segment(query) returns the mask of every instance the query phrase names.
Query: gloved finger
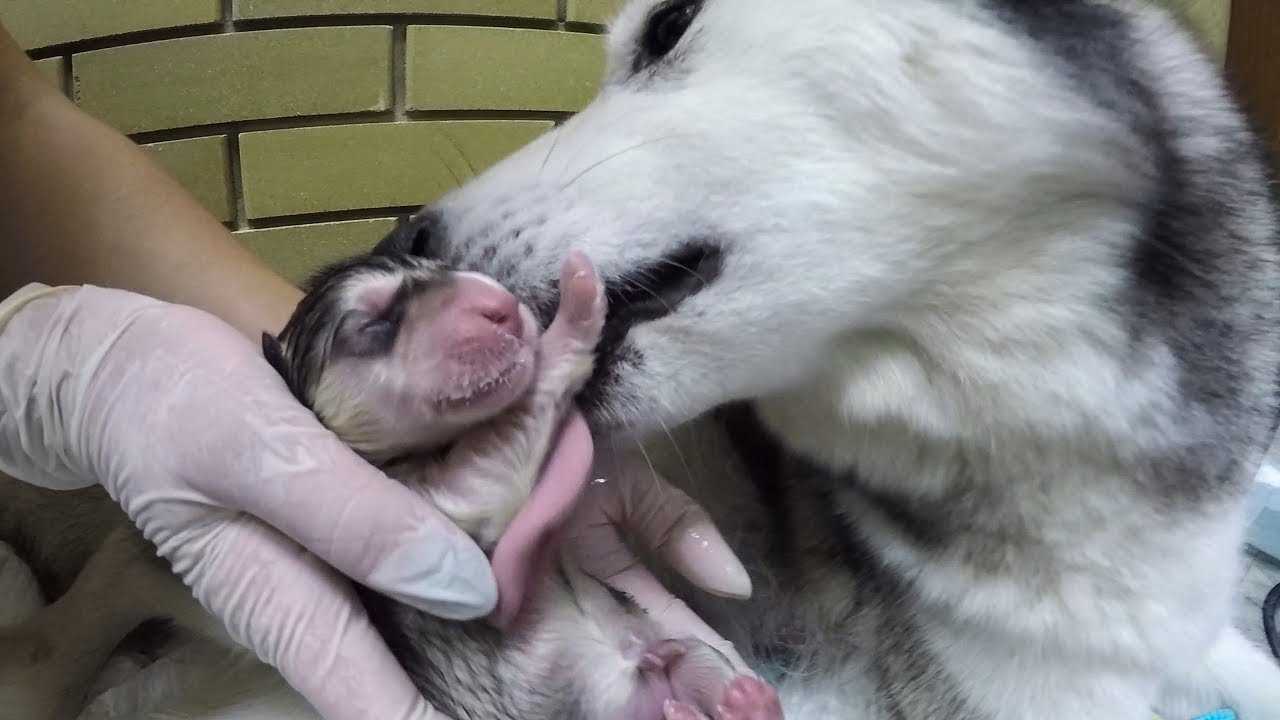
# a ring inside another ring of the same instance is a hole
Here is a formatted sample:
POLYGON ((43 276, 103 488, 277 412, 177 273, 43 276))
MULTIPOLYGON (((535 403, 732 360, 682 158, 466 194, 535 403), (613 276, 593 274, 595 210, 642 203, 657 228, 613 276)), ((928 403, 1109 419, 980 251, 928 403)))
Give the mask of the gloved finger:
POLYGON ((620 504, 604 506, 612 519, 634 532, 647 548, 657 552, 680 574, 707 592, 726 597, 744 599, 751 596, 752 584, 749 574, 704 510, 693 499, 647 467, 635 464, 617 463, 617 475, 613 484, 614 491, 621 494, 620 504))
POLYGON ((644 566, 623 540, 615 523, 602 513, 584 520, 576 526, 567 548, 568 553, 586 574, 628 596, 654 620, 669 637, 695 637, 721 652, 740 673, 755 676, 731 644, 712 629, 682 601, 672 595, 644 566))
POLYGON ((233 637, 280 671, 284 678, 327 720, 448 720, 426 703, 369 622, 349 584, 293 542, 248 517, 239 515, 173 539, 171 561, 209 611, 223 619, 233 637))

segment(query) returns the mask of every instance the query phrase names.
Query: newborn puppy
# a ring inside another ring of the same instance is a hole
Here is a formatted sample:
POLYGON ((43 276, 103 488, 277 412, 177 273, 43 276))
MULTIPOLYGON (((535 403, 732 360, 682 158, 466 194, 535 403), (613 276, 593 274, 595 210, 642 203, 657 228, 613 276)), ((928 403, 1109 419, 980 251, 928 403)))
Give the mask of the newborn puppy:
MULTIPOLYGON (((772 688, 751 678, 738 678, 725 657, 697 639, 670 639, 635 607, 564 562, 553 562, 552 539, 586 478, 537 478, 576 392, 590 374, 605 309, 600 285, 586 257, 574 254, 564 262, 560 308, 543 334, 531 312, 502 287, 484 276, 455 272, 420 258, 371 254, 338 263, 318 273, 280 337, 263 336, 263 352, 297 397, 352 448, 430 500, 494 556, 495 573, 536 577, 529 599, 504 631, 484 621, 463 623, 441 620, 363 588, 359 591, 372 619, 427 700, 455 720, 690 720, 710 716, 720 720, 779 720, 782 714, 772 688)), ((93 676, 125 635, 147 619, 160 618, 232 646, 231 642, 104 492, 54 493, 0 478, 0 530, 21 538, 37 568, 53 578, 46 591, 59 600, 16 626, 0 629, 0 706, 14 709, 23 720, 61 720, 77 714, 93 676), (75 536, 49 535, 58 526, 75 536)))
MULTIPOLYGON (((339 264, 321 273, 279 339, 264 336, 264 352, 302 402, 345 442, 399 480, 420 491, 488 551, 502 543, 547 543, 557 518, 563 518, 572 491, 535 492, 535 481, 574 395, 590 375, 605 312, 602 288, 585 256, 572 253, 563 266, 559 311, 541 339, 532 313, 503 288, 484 276, 453 272, 419 257, 373 255, 339 264), (518 515, 538 519, 507 531, 518 515)), ((361 593, 371 617, 429 702, 456 719, 681 720, 710 716, 724 720, 772 720, 782 715, 770 686, 749 678, 737 678, 728 660, 700 640, 664 638, 657 626, 612 592, 564 563, 556 563, 535 587, 527 606, 504 633, 488 624, 446 622, 366 590, 361 593)), ((582 482, 583 478, 547 478, 544 483, 582 482)), ((548 547, 525 553, 546 559, 548 547)))

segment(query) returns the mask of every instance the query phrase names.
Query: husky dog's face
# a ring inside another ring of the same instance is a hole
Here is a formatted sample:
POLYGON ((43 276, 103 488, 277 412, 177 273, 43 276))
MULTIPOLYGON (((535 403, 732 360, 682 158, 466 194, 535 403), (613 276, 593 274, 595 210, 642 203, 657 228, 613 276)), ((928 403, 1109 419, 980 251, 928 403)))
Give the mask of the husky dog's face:
POLYGON ((1061 143, 1040 133, 1014 132, 1022 119, 1003 110, 1022 106, 1033 88, 1042 101, 1054 95, 1011 69, 1028 60, 1004 32, 964 26, 948 3, 827 0, 637 0, 615 19, 608 41, 608 72, 601 94, 584 111, 416 216, 412 230, 387 238, 383 246, 409 250, 494 277, 547 319, 555 304, 555 275, 567 250, 580 248, 592 258, 607 284, 610 312, 595 376, 584 393, 588 413, 597 430, 642 432, 686 420, 723 403, 779 391, 813 376, 841 338, 897 322, 911 305, 929 305, 925 288, 949 281, 942 268, 983 266, 984 258, 965 245, 974 232, 968 212, 990 212, 993 199, 1044 207, 1046 197, 1034 171, 1038 161, 1065 153, 1061 143), (972 54, 963 69, 948 63, 972 54))

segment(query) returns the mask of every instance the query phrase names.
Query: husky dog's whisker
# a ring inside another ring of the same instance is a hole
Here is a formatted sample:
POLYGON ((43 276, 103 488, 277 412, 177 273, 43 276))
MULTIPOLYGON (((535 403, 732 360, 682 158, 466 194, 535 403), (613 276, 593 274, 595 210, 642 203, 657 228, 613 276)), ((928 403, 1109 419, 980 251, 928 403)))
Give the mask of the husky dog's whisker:
POLYGON ((600 168, 608 163, 647 146, 685 136, 688 134, 672 134, 642 141, 618 151, 592 164, 581 171, 566 183, 559 187, 561 191, 567 190, 589 173, 600 168))
POLYGON ((686 272, 691 276, 695 278, 701 283, 704 288, 708 286, 707 280, 699 273, 695 270, 683 264, 669 258, 665 257, 657 259, 659 263, 669 265, 686 272))
POLYGON ((540 179, 546 168, 546 167, 564 134, 562 125, 556 127, 553 131, 555 135, 541 164, 538 175, 540 179))
POLYGON ((682 467, 682 469, 685 474, 685 479, 691 488, 695 485, 695 476, 686 460, 684 454, 666 422, 658 418, 658 423, 668 440, 682 467))
POLYGON ((643 442, 637 439, 635 442, 636 447, 644 459, 647 466, 650 472, 652 482, 655 488, 658 488, 662 485, 661 478, 645 448, 643 442))
POLYGON ((471 179, 475 177, 479 174, 467 155, 458 144, 451 134, 446 131, 438 133, 447 141, 457 154, 469 171, 471 179))

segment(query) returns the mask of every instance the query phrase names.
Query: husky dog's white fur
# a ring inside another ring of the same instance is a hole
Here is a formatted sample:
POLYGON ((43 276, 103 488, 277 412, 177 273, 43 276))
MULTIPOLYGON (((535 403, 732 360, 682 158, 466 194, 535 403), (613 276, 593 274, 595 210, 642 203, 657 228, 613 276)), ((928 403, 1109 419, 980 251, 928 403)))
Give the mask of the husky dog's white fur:
POLYGON ((386 240, 493 276, 532 306, 554 309, 556 272, 567 249, 584 249, 610 284, 611 315, 588 400, 595 429, 620 444, 657 436, 647 449, 662 470, 707 506, 754 570, 756 597, 747 604, 685 595, 752 662, 777 671, 788 717, 803 720, 1147 720, 1157 705, 1173 720, 1229 704, 1246 720, 1280 719, 1280 668, 1229 626, 1242 540, 1244 492, 1275 428, 1279 307, 1277 226, 1264 153, 1231 99, 1217 68, 1162 9, 1133 0, 634 0, 611 27, 607 85, 587 109, 417 216, 418 233, 386 240))
POLYGON ((781 684, 789 717, 1014 720, 1100 717, 1146 720, 1165 686, 1199 690, 1200 712, 1231 703, 1246 720, 1280 718, 1280 668, 1228 628, 1239 570, 1245 490, 1274 430, 1277 385, 1278 235, 1264 152, 1230 97, 1217 67, 1167 13, 1143 2, 1068 0, 636 0, 611 27, 607 85, 585 111, 420 214, 415 250, 493 275, 525 300, 550 308, 557 259, 570 247, 585 249, 611 284, 613 311, 590 399, 596 429, 621 441, 704 419, 667 471, 710 507, 758 570, 757 599, 746 607, 692 598, 748 656, 790 670, 781 684), (737 443, 742 463, 713 462, 707 442, 737 443))

